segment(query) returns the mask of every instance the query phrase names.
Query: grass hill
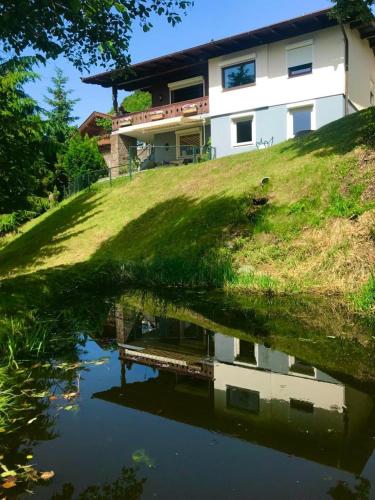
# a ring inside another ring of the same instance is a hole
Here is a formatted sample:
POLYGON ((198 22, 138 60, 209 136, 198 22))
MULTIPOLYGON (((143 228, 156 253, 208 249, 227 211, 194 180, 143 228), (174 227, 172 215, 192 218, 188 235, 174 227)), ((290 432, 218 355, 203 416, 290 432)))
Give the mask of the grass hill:
POLYGON ((333 123, 300 139, 291 140, 265 150, 241 154, 191 166, 159 168, 137 174, 132 180, 118 179, 112 185, 101 183, 65 201, 58 207, 23 226, 20 234, 0 239, 0 273, 3 279, 33 273, 33 277, 47 273, 77 269, 93 272, 102 263, 117 267, 122 279, 157 285, 207 285, 235 287, 245 290, 272 290, 276 292, 301 292, 335 294, 354 300, 357 308, 371 309, 375 302, 375 151, 371 148, 375 135, 375 109, 369 109, 333 123), (266 176, 270 182, 261 183, 266 176))

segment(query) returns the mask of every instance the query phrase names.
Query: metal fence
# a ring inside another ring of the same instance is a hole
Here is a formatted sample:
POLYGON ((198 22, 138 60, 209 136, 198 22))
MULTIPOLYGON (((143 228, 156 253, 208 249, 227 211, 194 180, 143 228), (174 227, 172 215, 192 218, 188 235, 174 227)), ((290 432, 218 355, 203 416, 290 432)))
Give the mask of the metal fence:
POLYGON ((104 169, 86 172, 76 176, 69 180, 63 191, 63 200, 85 189, 89 190, 94 183, 108 181, 110 186, 116 178, 127 177, 131 178, 137 172, 161 166, 189 165, 215 159, 216 155, 216 149, 210 146, 199 147, 191 146, 182 150, 174 146, 172 147, 168 145, 162 146, 145 145, 144 147, 131 146, 129 149, 129 154, 127 163, 123 165, 104 169))
POLYGON ((129 147, 129 167, 130 171, 148 169, 160 166, 167 166, 186 165, 204 162, 216 158, 216 148, 209 145, 201 146, 188 145, 172 146, 167 143, 164 145, 157 145, 133 146, 129 147))

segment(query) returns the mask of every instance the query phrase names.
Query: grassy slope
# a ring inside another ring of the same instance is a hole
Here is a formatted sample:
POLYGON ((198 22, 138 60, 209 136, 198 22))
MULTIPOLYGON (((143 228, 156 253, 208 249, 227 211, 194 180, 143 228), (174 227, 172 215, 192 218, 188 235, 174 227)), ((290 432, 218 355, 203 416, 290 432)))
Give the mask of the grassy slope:
POLYGON ((375 119, 375 110, 367 110, 334 123, 301 139, 286 142, 267 150, 242 154, 188 167, 167 167, 141 173, 130 182, 122 179, 116 181, 112 187, 102 184, 69 200, 56 209, 25 225, 19 235, 3 239, 0 245, 0 274, 8 277, 86 262, 90 264, 105 259, 134 263, 143 270, 147 262, 149 273, 159 274, 159 281, 165 283, 182 282, 197 269, 209 265, 214 268, 217 262, 230 261, 236 273, 235 286, 247 288, 270 288, 286 291, 308 290, 348 294, 366 289, 360 305, 370 306, 374 296, 374 283, 371 277, 375 260, 374 230, 375 224, 375 156, 361 147, 366 127, 375 119), (262 207, 254 207, 252 199, 265 196, 270 201, 262 207), (269 185, 260 188, 261 180, 266 176, 270 178, 269 185), (350 219, 351 215, 359 216, 355 221, 350 219))

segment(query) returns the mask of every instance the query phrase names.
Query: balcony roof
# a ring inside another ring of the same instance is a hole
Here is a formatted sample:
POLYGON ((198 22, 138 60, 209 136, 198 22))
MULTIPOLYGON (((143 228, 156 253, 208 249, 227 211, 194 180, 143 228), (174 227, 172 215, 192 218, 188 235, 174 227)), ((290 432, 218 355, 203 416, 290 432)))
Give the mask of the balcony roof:
POLYGON ((186 75, 187 72, 194 73, 194 68, 198 73, 207 59, 250 48, 279 41, 337 25, 337 21, 329 16, 330 9, 325 9, 267 26, 204 44, 132 65, 128 68, 118 69, 82 78, 83 83, 97 84, 106 87, 116 86, 120 90, 132 91, 138 89, 146 89, 159 82, 163 75, 177 76, 177 74, 186 75))

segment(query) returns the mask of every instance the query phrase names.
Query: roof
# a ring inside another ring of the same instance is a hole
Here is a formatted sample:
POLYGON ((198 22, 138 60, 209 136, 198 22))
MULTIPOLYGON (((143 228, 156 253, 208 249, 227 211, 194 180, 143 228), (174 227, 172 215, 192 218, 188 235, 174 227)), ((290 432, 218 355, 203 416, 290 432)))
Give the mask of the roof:
POLYGON ((112 119, 112 118, 111 114, 94 111, 82 122, 82 123, 78 128, 79 132, 81 133, 85 132, 88 128, 94 127, 98 127, 99 128, 96 123, 96 119, 99 118, 107 118, 112 119))
POLYGON ((178 70, 192 68, 199 65, 211 58, 254 47, 283 40, 337 25, 337 21, 329 16, 331 9, 325 9, 267 26, 204 44, 132 65, 128 68, 118 69, 83 78, 82 82, 109 87, 115 86, 119 89, 130 91, 149 87, 160 80, 160 76, 170 73, 172 74, 178 70))

